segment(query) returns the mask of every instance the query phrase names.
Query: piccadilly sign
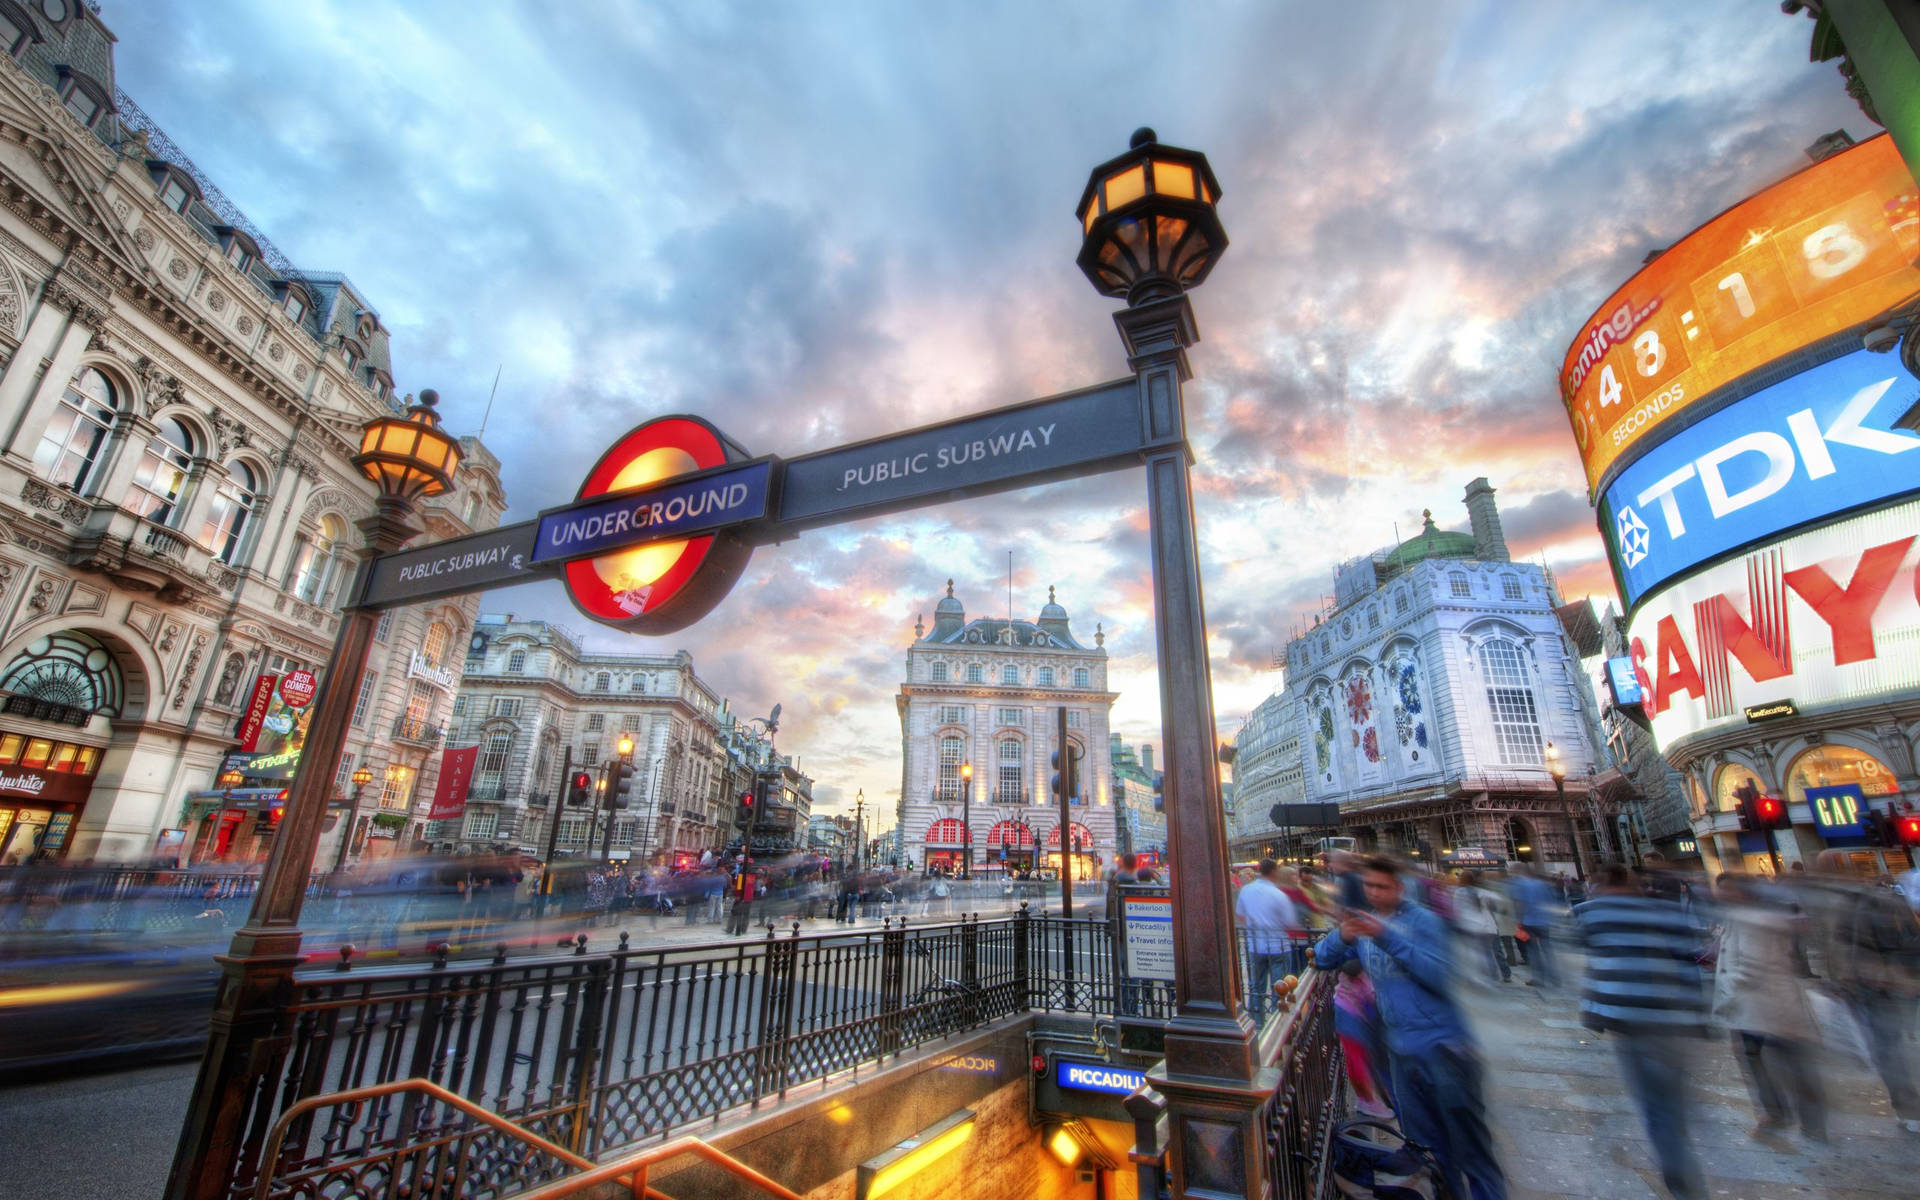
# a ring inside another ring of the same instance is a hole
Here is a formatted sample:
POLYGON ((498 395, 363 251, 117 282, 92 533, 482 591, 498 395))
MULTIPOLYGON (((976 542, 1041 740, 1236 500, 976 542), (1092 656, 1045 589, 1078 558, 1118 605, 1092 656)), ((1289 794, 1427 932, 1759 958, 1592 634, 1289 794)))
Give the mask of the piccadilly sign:
POLYGON ((1611 296, 1582 328, 1563 361, 1561 388, 1592 491, 1597 492, 1615 464, 1661 426, 1730 387, 1747 387, 1755 373, 1828 336, 1866 324, 1920 292, 1920 193, 1890 137, 1883 134, 1813 165, 1720 214, 1667 249, 1611 296))
POLYGON ((1920 396, 1920 383, 1895 354, 1855 350, 1723 408, 1658 443, 1621 471, 1605 491, 1598 516, 1620 590, 1629 611, 1651 590, 1711 559, 1812 521, 1920 490, 1920 437, 1893 425, 1920 396))
POLYGON ((1684 737, 1746 724, 1748 713, 1791 702, 1799 709, 1887 696, 1920 688, 1920 502, 1909 501, 1783 540, 1777 544, 1706 569, 1649 597, 1629 620, 1629 645, 1652 728, 1663 751, 1684 737))
POLYGON ((371 566, 361 604, 380 608, 560 575, 576 607, 596 621, 634 632, 667 634, 691 624, 717 605, 743 571, 753 548, 818 527, 1139 464, 1148 451, 1182 441, 1177 435, 1151 435, 1137 379, 1129 378, 789 459, 753 456, 702 418, 679 415, 650 420, 617 440, 588 473, 574 501, 528 522, 382 557, 371 566))

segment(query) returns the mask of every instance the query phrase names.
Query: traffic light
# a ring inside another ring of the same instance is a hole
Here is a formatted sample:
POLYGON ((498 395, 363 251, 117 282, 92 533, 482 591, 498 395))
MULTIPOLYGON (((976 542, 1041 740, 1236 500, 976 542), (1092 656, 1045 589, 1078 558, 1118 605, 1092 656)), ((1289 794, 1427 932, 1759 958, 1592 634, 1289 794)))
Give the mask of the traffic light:
POLYGON ((1920 845, 1920 814, 1906 813, 1893 817, 1895 831, 1899 844, 1909 846, 1920 845))
POLYGON ((626 762, 617 762, 613 768, 610 804, 611 809, 620 810, 629 808, 632 798, 631 793, 635 771, 633 764, 626 762))
POLYGON ((1735 810, 1739 828, 1742 832, 1759 830, 1765 828, 1758 823, 1755 807, 1759 797, 1757 785, 1750 779, 1734 789, 1732 794, 1736 802, 1735 810))
POLYGON ((1767 795, 1756 796, 1753 803, 1754 825, 1757 829, 1769 830, 1786 829, 1791 828, 1791 821, 1785 804, 1781 798, 1767 795))
POLYGON ((745 835, 751 828, 754 817, 756 797, 753 791, 747 791, 740 795, 735 818, 735 825, 745 835))
POLYGON ((584 806, 592 801, 593 782, 591 773, 586 771, 577 771, 570 776, 566 803, 573 806, 584 806))
POLYGON ((1078 764, 1082 752, 1070 743, 1065 750, 1055 750, 1051 756, 1051 764, 1054 769, 1050 785, 1053 796, 1057 799, 1064 795, 1070 803, 1078 802, 1079 787, 1078 764))

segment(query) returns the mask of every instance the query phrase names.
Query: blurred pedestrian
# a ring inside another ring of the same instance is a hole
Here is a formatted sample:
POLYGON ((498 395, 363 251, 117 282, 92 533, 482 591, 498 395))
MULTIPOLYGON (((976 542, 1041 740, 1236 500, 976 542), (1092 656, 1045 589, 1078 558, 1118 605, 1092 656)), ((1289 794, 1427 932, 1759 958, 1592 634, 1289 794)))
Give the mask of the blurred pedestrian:
POLYGON ((1486 967, 1488 983, 1511 982, 1511 969, 1502 952, 1498 908, 1506 905, 1505 899, 1483 887, 1477 875, 1466 874, 1455 893, 1455 923, 1462 936, 1473 946, 1476 958, 1486 967))
POLYGON ((1256 879, 1241 888, 1235 903, 1237 923, 1247 931, 1251 973, 1249 1005, 1256 1019, 1262 1018, 1272 1003, 1272 982, 1297 968, 1292 959, 1292 934, 1301 928, 1300 917, 1294 905, 1277 884, 1278 863, 1272 859, 1261 859, 1256 879))
POLYGON ((1581 1018, 1586 1027, 1611 1034, 1625 1082, 1638 1107, 1666 1187, 1675 1200, 1706 1200, 1709 1190, 1691 1144, 1687 1090, 1696 1041, 1706 1033, 1706 1002, 1700 979, 1701 930, 1678 904, 1642 893, 1628 868, 1615 864, 1599 869, 1596 895, 1573 910, 1588 956, 1587 979, 1581 1002, 1581 1018))
POLYGON ((1382 1034, 1376 998, 1359 959, 1351 956, 1340 965, 1333 996, 1336 1034, 1341 1045, 1345 1070, 1355 1096, 1357 1112, 1375 1119, 1388 1119, 1394 1114, 1387 1090, 1386 1075, 1389 1061, 1382 1034))
POLYGON ((1803 953, 1799 944, 1804 920, 1748 876, 1729 872, 1719 878, 1721 929, 1714 980, 1714 1014, 1727 1028, 1753 1097, 1757 1120, 1752 1136, 1764 1140, 1778 1131, 1792 1127, 1796 1114, 1804 1137, 1817 1142, 1827 1141, 1825 1096, 1814 1061, 1816 1025, 1802 978, 1803 953))
POLYGON ((1802 891, 1814 924, 1813 947, 1819 952, 1827 986, 1850 1007, 1868 1041, 1870 1060, 1882 1078, 1897 1119, 1908 1132, 1920 1133, 1920 1094, 1916 1093, 1906 1032, 1920 986, 1920 925, 1900 896, 1886 888, 1870 886, 1852 876, 1845 851, 1829 849, 1816 856, 1816 878, 1802 891))
POLYGON ((1560 982, 1553 946, 1554 924, 1559 912, 1560 892, 1536 870, 1524 867, 1513 882, 1511 891, 1516 910, 1518 931, 1515 936, 1526 943, 1525 957, 1530 976, 1527 985, 1548 988, 1558 987, 1560 982))
POLYGON ((1455 1195, 1474 1200, 1498 1200, 1506 1195, 1506 1183, 1486 1124, 1480 1056, 1454 999, 1449 931, 1436 915, 1407 901, 1397 863, 1378 856, 1364 860, 1361 877, 1370 912, 1349 912, 1314 948, 1315 962, 1324 969, 1337 969, 1356 956, 1365 968, 1376 997, 1391 1062, 1392 1095, 1404 1137, 1432 1152, 1455 1195))

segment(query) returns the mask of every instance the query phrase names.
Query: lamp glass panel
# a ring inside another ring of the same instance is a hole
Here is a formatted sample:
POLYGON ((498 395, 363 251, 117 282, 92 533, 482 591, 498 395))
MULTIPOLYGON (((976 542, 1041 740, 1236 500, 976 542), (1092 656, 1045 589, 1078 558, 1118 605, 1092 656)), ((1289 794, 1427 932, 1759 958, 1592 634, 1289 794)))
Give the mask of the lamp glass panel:
POLYGON ((1190 199, 1195 198, 1195 180, 1192 168, 1185 164, 1164 160, 1154 160, 1154 190, 1162 194, 1190 199))
POLYGON ((1147 244, 1147 228, 1140 220, 1128 219, 1121 222, 1115 231, 1115 235, 1124 249, 1128 251, 1136 266, 1150 263, 1147 244))
POLYGON ((1144 165, 1136 165, 1109 178, 1105 183, 1106 211, 1112 212, 1146 194, 1145 171, 1144 165))
POLYGON ((1164 271, 1171 271, 1174 254, 1188 229, 1188 222, 1183 218, 1161 216, 1155 218, 1156 241, 1155 245, 1156 267, 1164 271))
POLYGON ((1082 215, 1083 229, 1083 235, 1090 232, 1093 225, 1099 214, 1099 204, 1097 194, 1088 196, 1085 210, 1082 215))

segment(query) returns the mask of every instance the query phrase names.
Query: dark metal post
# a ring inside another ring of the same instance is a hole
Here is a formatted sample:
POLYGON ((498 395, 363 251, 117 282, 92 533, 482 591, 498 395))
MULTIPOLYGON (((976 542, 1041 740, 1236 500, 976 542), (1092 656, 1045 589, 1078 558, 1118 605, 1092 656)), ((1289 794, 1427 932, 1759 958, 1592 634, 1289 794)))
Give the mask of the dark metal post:
MULTIPOLYGON (((1077 767, 1073 760, 1072 747, 1067 734, 1067 708, 1061 707, 1056 710, 1056 744, 1060 757, 1060 784, 1058 801, 1060 818, 1059 828, 1061 851, 1062 917, 1070 920, 1073 915, 1070 844, 1072 829, 1070 806, 1070 795, 1077 781, 1077 767)), ((1067 970, 1071 973, 1071 956, 1067 970)))
POLYGON ((255 1109, 274 1092, 271 1080, 289 1046, 282 1020, 292 998, 294 969, 302 962, 299 919, 340 752, 347 735, 379 613, 362 605, 372 558, 394 552, 418 532, 408 501, 382 496, 374 515, 359 521, 368 553, 355 580, 315 703, 300 765, 291 785, 288 802, 246 924, 236 931, 222 965, 210 1031, 167 1185, 168 1200, 214 1200, 228 1195, 237 1181, 250 1184, 253 1164, 241 1162, 244 1154, 258 1151, 266 1125, 255 1109))
POLYGON ((600 856, 603 862, 610 861, 611 840, 613 832, 614 821, 613 762, 602 765, 600 785, 596 798, 596 810, 603 815, 605 823, 603 832, 600 856))
POLYGON ((542 919, 547 915, 548 899, 552 891, 554 858, 556 853, 558 829, 570 790, 572 778, 571 763, 571 745, 563 746, 563 756, 559 785, 554 793, 545 857, 543 861, 539 903, 537 915, 542 919))
POLYGON ((1131 305, 1114 316, 1140 387, 1140 410, 1147 442, 1148 507, 1165 763, 1165 801, 1175 937, 1175 1011, 1166 1028, 1166 1059, 1149 1075, 1152 1086, 1166 1096, 1171 1109, 1176 1195, 1254 1195, 1264 1170, 1263 1109, 1278 1085, 1278 1073, 1257 1063, 1254 1027, 1244 1009, 1228 870, 1228 849, 1215 744, 1215 723, 1181 386, 1191 374, 1185 351, 1198 337, 1192 309, 1184 293, 1131 305))

